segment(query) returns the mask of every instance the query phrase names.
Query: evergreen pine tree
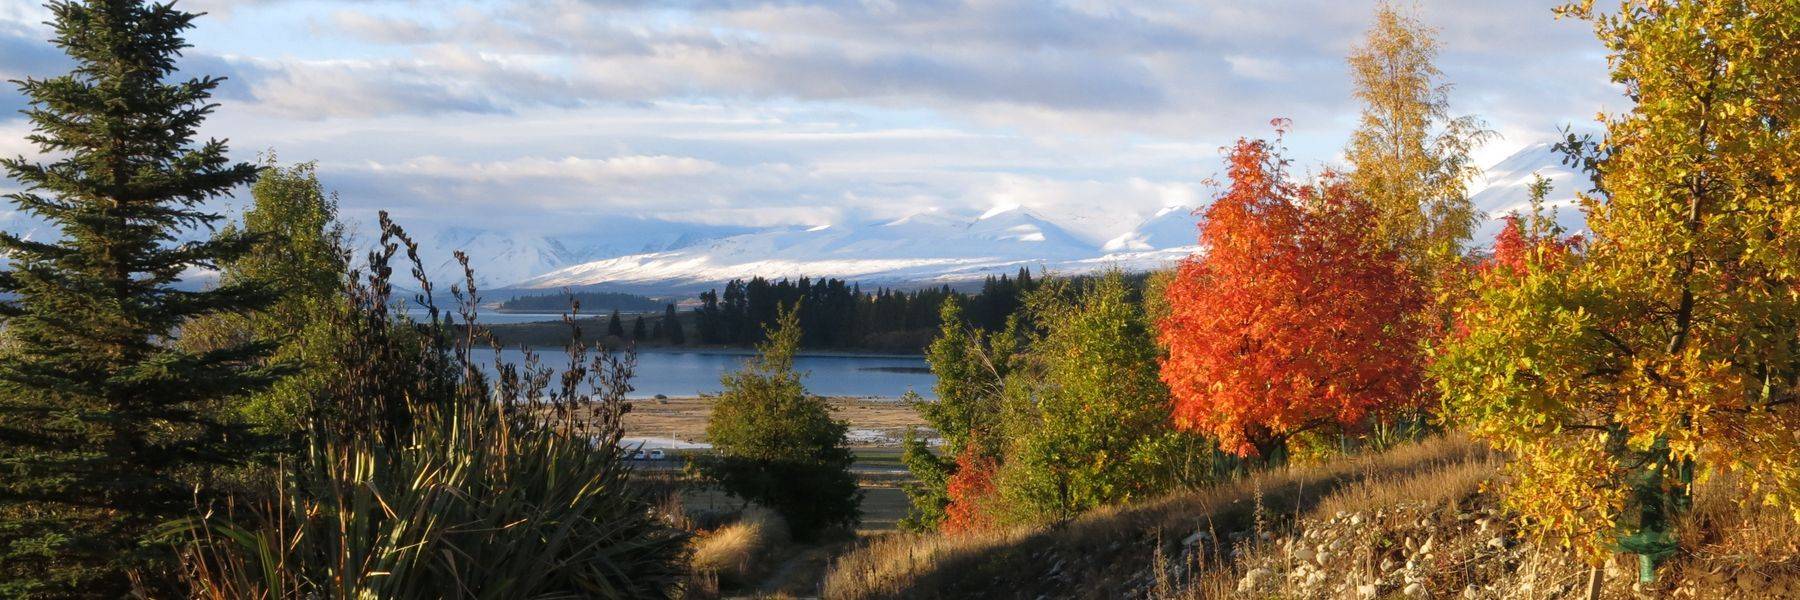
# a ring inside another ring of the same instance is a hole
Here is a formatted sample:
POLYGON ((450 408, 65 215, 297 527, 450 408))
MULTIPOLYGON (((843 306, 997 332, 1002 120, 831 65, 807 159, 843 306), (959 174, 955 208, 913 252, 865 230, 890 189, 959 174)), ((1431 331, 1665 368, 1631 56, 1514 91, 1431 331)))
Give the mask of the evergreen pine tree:
POLYGON ((647 339, 647 333, 645 319, 640 315, 635 318, 632 330, 631 336, 633 340, 643 340, 647 339))
POLYGON ((665 309, 664 324, 664 328, 667 333, 670 343, 674 345, 680 345, 685 344, 686 338, 681 324, 678 318, 674 304, 668 304, 665 309))
POLYGON ((608 322, 607 331, 607 335, 617 338, 624 338, 625 332, 619 311, 615 309, 611 314, 608 322))
POLYGON ((208 99, 221 80, 210 77, 168 82, 195 14, 129 0, 51 2, 56 43, 77 65, 67 76, 21 82, 39 151, 61 157, 47 165, 16 156, 0 163, 25 190, 7 196, 19 209, 62 227, 59 240, 32 240, 0 233, 0 247, 13 263, 0 277, 0 292, 16 295, 4 308, 6 348, 0 355, 0 596, 122 597, 136 587, 153 586, 171 552, 145 539, 158 524, 193 512, 196 493, 209 494, 209 468, 239 461, 249 437, 221 419, 215 401, 259 388, 272 373, 256 364, 267 345, 246 343, 195 354, 165 343, 178 328, 196 316, 264 307, 272 298, 264 285, 246 281, 229 282, 206 292, 177 289, 180 274, 194 266, 215 267, 245 253, 251 243, 246 235, 175 244, 177 233, 218 220, 202 204, 256 178, 256 166, 229 162, 222 140, 193 144, 196 129, 215 106, 208 99))

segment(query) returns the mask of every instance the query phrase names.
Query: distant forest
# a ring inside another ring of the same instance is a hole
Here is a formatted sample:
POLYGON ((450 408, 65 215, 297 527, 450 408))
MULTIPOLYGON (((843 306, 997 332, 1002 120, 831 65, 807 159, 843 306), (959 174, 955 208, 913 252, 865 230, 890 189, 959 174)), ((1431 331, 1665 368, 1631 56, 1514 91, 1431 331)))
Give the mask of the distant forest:
POLYGON ((627 293, 586 291, 582 292, 519 296, 501 302, 499 306, 501 311, 563 313, 570 309, 572 300, 578 302, 582 313, 589 314, 611 311, 637 313, 661 311, 665 304, 647 297, 627 293))
MULTIPOLYGON (((840 279, 740 279, 699 295, 700 306, 688 311, 632 294, 592 292, 575 293, 584 317, 578 321, 583 339, 615 346, 628 342, 642 346, 705 346, 748 347, 763 341, 765 329, 777 319, 778 307, 798 304, 803 347, 819 349, 917 353, 930 343, 940 328, 939 310, 947 297, 962 299, 965 315, 972 326, 994 331, 1002 330, 1008 318, 1022 307, 1025 294, 1040 285, 1028 270, 1021 269, 1015 276, 988 277, 976 293, 957 291, 946 286, 914 290, 877 289, 869 291, 840 279)), ((560 346, 568 341, 569 329, 560 322, 494 324, 487 327, 503 345, 560 346)), ((519 297, 502 303, 502 309, 524 312, 566 312, 570 294, 519 297)))
POLYGON ((871 292, 839 279, 770 280, 763 278, 729 281, 722 291, 714 290, 700 294, 701 307, 694 309, 696 336, 701 343, 723 345, 748 345, 762 341, 765 328, 776 320, 779 306, 799 304, 803 346, 814 348, 845 348, 916 351, 927 345, 940 327, 939 310, 944 300, 952 295, 963 299, 971 325, 997 331, 1022 305, 1024 294, 1038 285, 1028 269, 1021 269, 1016 276, 988 277, 978 292, 972 294, 941 287, 912 290, 877 289, 871 292))
MULTIPOLYGON (((777 320, 780 306, 800 305, 801 345, 807 349, 908 353, 922 352, 941 331, 940 309, 947 297, 961 300, 963 318, 970 326, 987 331, 1003 331, 1009 318, 1024 308, 1026 295, 1042 286, 1043 278, 1022 269, 1013 275, 988 276, 977 291, 963 291, 944 286, 906 290, 879 288, 868 290, 840 279, 769 279, 761 277, 728 281, 722 288, 699 293, 699 306, 684 310, 627 293, 578 293, 584 317, 577 321, 584 340, 616 347, 629 342, 640 347, 677 346, 750 347, 762 342, 767 328, 777 320), (607 306, 608 298, 632 299, 634 303, 618 310, 607 306)), ((560 322, 494 324, 486 327, 502 345, 561 346, 569 340, 569 328, 560 322)), ((567 295, 524 297, 539 302, 519 309, 516 302, 502 305, 511 310, 556 312, 567 309, 567 295)), ((1145 286, 1147 273, 1124 275, 1131 301, 1138 302, 1145 286)), ((1077 289, 1093 282, 1094 276, 1079 275, 1068 278, 1077 289)))

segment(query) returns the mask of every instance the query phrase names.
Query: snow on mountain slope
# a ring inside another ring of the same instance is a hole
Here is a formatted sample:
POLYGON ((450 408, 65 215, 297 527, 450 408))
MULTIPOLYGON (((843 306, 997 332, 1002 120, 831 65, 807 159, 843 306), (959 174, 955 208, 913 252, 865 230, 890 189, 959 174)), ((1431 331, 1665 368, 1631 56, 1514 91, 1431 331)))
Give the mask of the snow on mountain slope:
MULTIPOLYGON (((618 218, 595 223, 574 234, 543 234, 465 227, 434 228, 427 224, 409 227, 419 242, 428 273, 440 287, 462 281, 463 274, 452 253, 460 249, 468 254, 480 287, 491 289, 516 283, 541 274, 584 262, 626 255, 676 250, 720 238, 755 231, 749 227, 705 225, 636 218, 618 218)), ((375 239, 374 234, 365 234, 364 239, 375 239)))
POLYGON ((601 285, 642 290, 686 290, 740 277, 840 277, 870 284, 901 284, 960 281, 1034 267, 1095 257, 1097 249, 1050 222, 1019 208, 992 212, 972 221, 928 211, 884 223, 841 225, 740 235, 666 252, 655 252, 598 260, 547 273, 518 284, 526 289, 601 285))
POLYGON ((1137 227, 1106 242, 1101 248, 1108 252, 1142 252, 1196 245, 1199 217, 1195 214, 1196 208, 1185 206, 1173 206, 1163 208, 1137 227))
POLYGON ((427 261, 428 272, 436 285, 443 287, 463 281, 463 273, 453 254, 457 249, 466 252, 475 271, 477 284, 485 288, 521 280, 534 274, 556 269, 576 261, 577 257, 558 241, 538 235, 511 235, 500 232, 466 228, 449 228, 419 239, 423 259, 427 261))
POLYGON ((1577 194, 1586 190, 1591 185, 1585 175, 1562 163, 1563 156, 1547 142, 1526 147, 1484 171, 1486 185, 1471 197, 1471 203, 1486 215, 1472 236, 1471 245, 1478 248, 1491 247, 1494 239, 1504 225, 1504 216, 1515 211, 1522 215, 1530 210, 1530 186, 1536 174, 1548 179, 1552 186, 1543 205, 1546 212, 1554 211, 1554 219, 1572 234, 1586 232, 1585 217, 1577 200, 1577 194))

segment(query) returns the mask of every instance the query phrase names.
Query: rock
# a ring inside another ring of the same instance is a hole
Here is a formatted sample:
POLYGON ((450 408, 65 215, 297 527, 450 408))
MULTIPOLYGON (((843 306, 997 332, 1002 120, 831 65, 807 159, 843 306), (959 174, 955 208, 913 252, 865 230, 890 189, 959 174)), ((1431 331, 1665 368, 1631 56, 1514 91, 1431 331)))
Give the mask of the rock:
POLYGON ((1364 517, 1359 513, 1351 516, 1349 521, 1351 526, 1358 526, 1362 525, 1365 521, 1364 517))
POLYGON ((1273 575, 1271 571, 1265 568, 1257 568, 1249 571, 1240 581, 1237 587, 1238 593, 1249 593, 1259 588, 1264 580, 1273 575))
POLYGON ((1396 570, 1401 565, 1391 558, 1383 558, 1380 564, 1380 571, 1384 574, 1390 573, 1396 570))
POLYGON ((1425 598, 1429 597, 1429 593, 1423 584, 1418 582, 1414 582, 1407 585, 1403 588, 1402 594, 1409 598, 1425 598))
POLYGON ((1505 541, 1503 537, 1497 536, 1490 539, 1486 542, 1486 546, 1496 551, 1505 549, 1505 541))
POLYGON ((1427 536, 1426 540, 1418 548, 1417 553, 1422 555, 1430 553, 1434 545, 1435 540, 1435 536, 1427 536))
POLYGON ((1304 563, 1312 562, 1317 555, 1313 549, 1305 544, 1298 544, 1292 553, 1292 557, 1304 563))
POLYGON ((1372 584, 1365 584, 1357 587, 1357 596, 1363 600, 1371 600, 1377 597, 1378 589, 1376 585, 1372 584))

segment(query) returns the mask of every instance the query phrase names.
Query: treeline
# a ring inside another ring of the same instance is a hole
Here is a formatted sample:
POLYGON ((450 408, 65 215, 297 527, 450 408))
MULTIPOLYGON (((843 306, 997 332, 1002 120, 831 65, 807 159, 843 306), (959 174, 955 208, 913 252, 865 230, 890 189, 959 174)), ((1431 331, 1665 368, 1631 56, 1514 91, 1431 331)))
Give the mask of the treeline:
POLYGON ((951 297, 970 307, 973 323, 984 330, 997 331, 1023 306, 1023 297, 1038 285, 1030 270, 1022 268, 1015 276, 988 277, 976 293, 959 292, 947 286, 914 290, 878 289, 870 292, 836 278, 817 280, 808 278, 771 280, 759 277, 728 282, 722 290, 704 291, 694 312, 696 336, 705 344, 746 345, 761 343, 767 330, 775 324, 783 306, 802 306, 798 317, 804 346, 815 348, 851 348, 917 351, 927 345, 940 326, 939 307, 951 297))
POLYGON ((569 311, 573 303, 577 303, 582 311, 589 313, 615 311, 642 313, 663 310, 664 303, 639 295, 617 292, 580 291, 567 293, 515 296, 500 303, 499 307, 502 311, 560 313, 569 311))

